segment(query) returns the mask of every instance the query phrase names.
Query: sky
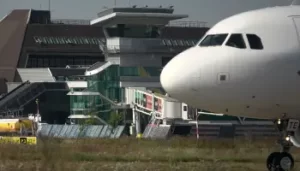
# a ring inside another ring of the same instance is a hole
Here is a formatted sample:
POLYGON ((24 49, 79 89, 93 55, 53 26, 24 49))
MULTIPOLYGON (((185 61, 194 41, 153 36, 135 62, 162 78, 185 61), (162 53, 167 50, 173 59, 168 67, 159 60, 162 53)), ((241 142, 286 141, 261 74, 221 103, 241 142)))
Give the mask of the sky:
MULTIPOLYGON (((225 18, 238 13, 250 10, 267 7, 289 5, 292 0, 153 0, 149 1, 143 0, 50 0, 50 5, 52 13, 51 16, 54 19, 93 19, 97 17, 97 13, 104 10, 107 7, 114 7, 115 3, 117 7, 126 7, 134 5, 141 6, 157 7, 161 5, 167 7, 171 5, 174 5, 174 13, 179 14, 188 14, 190 17, 184 20, 202 21, 207 22, 208 26, 212 26, 219 21, 225 18)), ((0 0, 0 19, 12 10, 15 9, 41 9, 45 10, 49 9, 49 0, 0 0)))

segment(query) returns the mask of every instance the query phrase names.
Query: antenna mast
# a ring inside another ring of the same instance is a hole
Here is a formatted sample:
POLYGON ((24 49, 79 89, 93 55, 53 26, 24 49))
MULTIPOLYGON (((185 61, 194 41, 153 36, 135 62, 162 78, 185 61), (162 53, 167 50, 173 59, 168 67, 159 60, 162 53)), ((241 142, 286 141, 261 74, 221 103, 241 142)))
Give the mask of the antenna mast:
POLYGON ((51 10, 51 0, 48 0, 48 6, 50 12, 51 10))

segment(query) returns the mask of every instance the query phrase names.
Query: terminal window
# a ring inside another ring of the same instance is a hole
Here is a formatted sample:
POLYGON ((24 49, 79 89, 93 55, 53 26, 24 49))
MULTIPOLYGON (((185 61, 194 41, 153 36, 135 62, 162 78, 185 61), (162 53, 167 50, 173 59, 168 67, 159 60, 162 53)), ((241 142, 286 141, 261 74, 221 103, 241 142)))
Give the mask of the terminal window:
POLYGON ((164 67, 172 58, 173 57, 162 57, 162 67, 164 67))
POLYGON ((134 66, 132 67, 120 67, 120 76, 134 76, 141 77, 156 76, 160 76, 161 71, 161 67, 146 67, 138 66, 134 66))
POLYGON ((187 111, 187 106, 183 106, 183 111, 187 111))
POLYGON ((159 28, 155 26, 134 25, 127 24, 119 24, 106 28, 106 30, 109 36, 110 37, 120 37, 137 38, 155 38, 159 37, 161 33, 159 28))
POLYGON ((68 65, 91 65, 99 61, 104 60, 104 57, 96 56, 74 56, 54 55, 29 55, 27 63, 26 68, 47 67, 62 67, 64 68, 68 65))

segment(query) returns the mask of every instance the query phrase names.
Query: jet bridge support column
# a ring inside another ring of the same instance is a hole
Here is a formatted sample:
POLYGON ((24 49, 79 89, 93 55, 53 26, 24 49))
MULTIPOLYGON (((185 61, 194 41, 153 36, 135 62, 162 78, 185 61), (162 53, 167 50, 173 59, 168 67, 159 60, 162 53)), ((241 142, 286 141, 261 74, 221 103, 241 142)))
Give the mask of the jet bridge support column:
POLYGON ((129 134, 133 135, 131 136, 136 135, 136 123, 135 110, 136 109, 132 108, 132 121, 130 131, 131 133, 129 134))
POLYGON ((136 137, 138 138, 142 138, 141 127, 141 123, 140 114, 137 110, 136 112, 136 107, 133 108, 133 113, 135 125, 136 131, 136 137))

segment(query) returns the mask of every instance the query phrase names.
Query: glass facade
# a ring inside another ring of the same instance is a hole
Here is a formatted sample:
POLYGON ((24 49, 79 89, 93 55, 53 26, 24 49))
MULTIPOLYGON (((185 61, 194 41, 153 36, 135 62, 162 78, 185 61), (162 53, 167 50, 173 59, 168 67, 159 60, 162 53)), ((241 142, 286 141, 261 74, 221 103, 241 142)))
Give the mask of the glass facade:
POLYGON ((159 37, 161 33, 159 28, 155 26, 134 25, 130 24, 118 24, 111 27, 107 28, 106 27, 107 34, 108 32, 109 37, 119 37, 136 38, 157 38, 159 37))
MULTIPOLYGON (((125 93, 124 88, 120 88, 120 76, 119 65, 112 65, 107 68, 101 72, 97 74, 87 77, 87 82, 88 86, 87 91, 92 92, 99 93, 104 96, 108 99, 117 103, 124 101, 124 95, 125 93)), ((109 115, 111 111, 111 103, 97 95, 88 95, 82 96, 71 96, 71 107, 74 114, 77 111, 82 111, 82 114, 95 113, 101 118, 108 122, 109 118, 109 115)))
POLYGON ((111 65, 103 71, 95 75, 93 75, 87 78, 88 82, 88 90, 94 92, 99 92, 106 97, 114 101, 115 101, 119 102, 121 99, 120 93, 119 74, 119 66, 117 65, 111 65))
POLYGON ((143 77, 156 76, 160 76, 160 75, 162 68, 163 67, 138 67, 134 66, 136 67, 120 67, 120 76, 136 76, 143 77))
MULTIPOLYGON (((140 66, 128 67, 121 67, 118 65, 111 65, 102 71, 94 75, 86 77, 88 87, 86 91, 94 93, 99 93, 115 103, 123 102, 125 99, 125 89, 120 87, 120 76, 133 76, 140 77, 159 76, 161 71, 161 67, 144 67, 140 66)), ((109 118, 109 114, 111 111, 111 104, 107 100, 103 99, 98 95, 72 95, 70 100, 71 106, 71 110, 73 114, 87 114, 92 112, 96 114, 101 118, 107 121, 109 118)))
POLYGON ((89 95, 82 95, 78 96, 71 96, 70 101, 71 102, 70 105, 72 113, 70 114, 86 114, 90 112, 91 112, 96 102, 97 98, 97 96, 89 95))

